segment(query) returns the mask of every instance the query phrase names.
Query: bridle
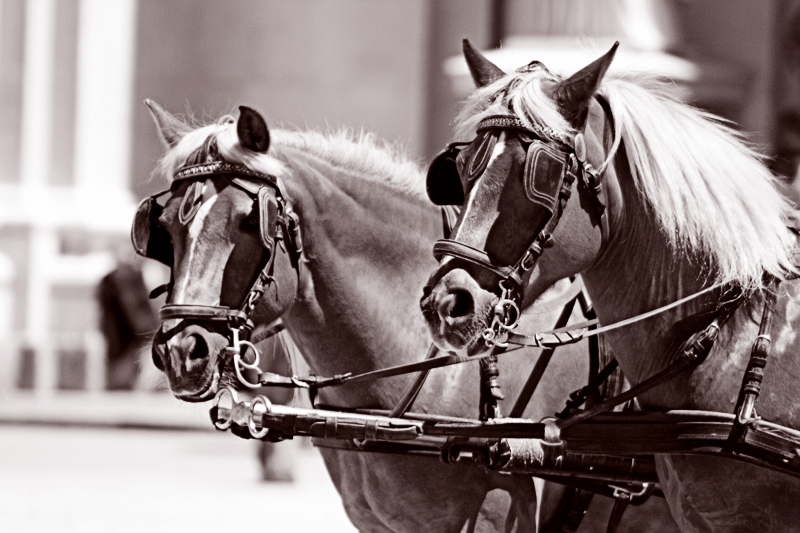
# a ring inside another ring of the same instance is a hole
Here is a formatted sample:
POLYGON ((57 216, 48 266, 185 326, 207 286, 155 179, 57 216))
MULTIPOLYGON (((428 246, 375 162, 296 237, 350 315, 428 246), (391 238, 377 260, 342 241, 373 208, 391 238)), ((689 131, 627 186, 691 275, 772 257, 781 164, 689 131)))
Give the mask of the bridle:
MULTIPOLYGON (((513 131, 531 136, 533 140, 527 150, 523 177, 526 196, 536 209, 538 226, 533 227, 533 239, 521 257, 512 265, 504 265, 493 259, 487 252, 451 239, 440 239, 434 245, 433 250, 435 257, 448 256, 459 259, 497 276, 500 297, 492 312, 491 324, 483 331, 483 338, 489 347, 506 347, 504 336, 518 326, 521 317, 518 302, 524 277, 536 264, 560 219, 570 197, 573 184, 576 178, 591 192, 595 210, 602 233, 602 248, 608 240, 609 228, 605 196, 602 185, 602 175, 586 160, 586 144, 582 133, 577 133, 572 139, 547 127, 536 124, 528 125, 514 115, 497 115, 484 118, 477 127, 477 133, 487 130, 513 131), (557 167, 559 162, 561 167, 556 182, 548 172, 536 172, 557 167)), ((451 153, 455 148, 451 145, 451 153)))
MULTIPOLYGON (((202 205, 203 182, 210 177, 225 176, 231 185, 242 190, 258 203, 260 236, 267 256, 258 274, 238 307, 218 306, 198 304, 164 304, 159 313, 162 324, 154 338, 154 342, 164 343, 192 323, 212 323, 214 331, 221 331, 231 343, 223 353, 232 358, 235 371, 240 382, 250 388, 257 388, 261 385, 248 382, 242 374, 242 369, 258 370, 260 355, 255 345, 248 340, 254 328, 251 317, 259 300, 272 284, 277 284, 273 274, 277 248, 283 248, 290 256, 293 267, 299 276, 299 258, 303 251, 299 225, 299 216, 290 208, 283 183, 278 177, 253 170, 243 165, 220 160, 215 147, 204 146, 204 151, 209 152, 211 161, 183 166, 177 171, 170 188, 143 200, 138 207, 132 230, 132 241, 137 254, 160 260, 169 266, 174 276, 174 264, 163 260, 168 254, 163 252, 164 242, 160 247, 152 242, 158 231, 164 232, 153 213, 160 213, 163 207, 155 201, 160 196, 174 192, 182 182, 190 182, 179 210, 179 221, 185 225, 189 223, 202 205), (164 321, 177 319, 182 322, 167 331, 162 330, 164 321), (248 363, 244 358, 243 348, 253 350, 254 360, 248 363)), ((164 292, 171 293, 173 279, 169 283, 152 291, 151 297, 156 297, 164 292)), ((270 328, 270 335, 283 329, 281 324, 270 328)))

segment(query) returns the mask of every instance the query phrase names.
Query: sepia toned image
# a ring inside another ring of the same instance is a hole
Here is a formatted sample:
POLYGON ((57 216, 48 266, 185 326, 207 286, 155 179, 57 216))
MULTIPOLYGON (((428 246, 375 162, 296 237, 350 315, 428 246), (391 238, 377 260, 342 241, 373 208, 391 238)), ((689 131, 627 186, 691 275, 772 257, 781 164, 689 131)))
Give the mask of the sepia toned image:
POLYGON ((800 0, 0 0, 0 478, 0 532, 151 532, 240 530, 310 532, 792 532, 800 521, 800 284, 800 0))

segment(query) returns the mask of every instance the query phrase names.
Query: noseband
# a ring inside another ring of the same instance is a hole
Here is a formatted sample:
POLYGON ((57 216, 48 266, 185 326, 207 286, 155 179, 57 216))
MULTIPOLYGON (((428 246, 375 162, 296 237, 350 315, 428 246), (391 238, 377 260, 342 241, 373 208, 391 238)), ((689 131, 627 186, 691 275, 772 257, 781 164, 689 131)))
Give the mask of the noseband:
MULTIPOLYGON (((155 202, 158 197, 176 190, 178 183, 191 181, 179 210, 179 219, 182 224, 188 224, 202 205, 202 183, 210 177, 225 176, 230 184, 244 191, 258 203, 260 236, 268 257, 239 307, 216 306, 197 304, 165 304, 159 313, 162 324, 155 336, 154 342, 164 343, 192 323, 202 322, 215 324, 215 330, 222 329, 231 343, 223 352, 232 357, 237 375, 242 384, 252 388, 259 387, 243 379, 240 367, 255 369, 259 362, 258 350, 248 340, 254 326, 251 316, 260 298, 275 281, 273 274, 276 252, 276 241, 286 241, 286 250, 292 257, 292 264, 297 272, 302 245, 299 229, 299 217, 289 206, 283 184, 278 177, 255 171, 243 165, 218 160, 204 163, 184 166, 175 175, 171 188, 144 200, 138 208, 132 231, 132 241, 138 254, 166 262, 174 275, 171 251, 164 253, 167 244, 153 241, 164 236, 166 230, 158 225, 158 216, 163 208, 155 202), (242 359, 242 348, 251 348, 255 354, 253 362, 248 363, 242 359), (163 331, 163 322, 176 319, 182 322, 167 331, 163 331), (169 262, 163 261, 168 256, 169 262)), ((157 288, 151 294, 152 298, 164 292, 170 293, 173 283, 172 279, 168 285, 157 288)), ((273 334, 281 330, 280 326, 271 328, 273 334)))
POLYGON ((518 326, 521 315, 517 301, 521 292, 524 277, 536 264, 552 234, 571 195, 571 188, 576 177, 592 194, 595 210, 601 227, 603 246, 607 240, 609 231, 608 218, 605 212, 606 203, 600 175, 587 160, 585 140, 581 132, 572 139, 549 128, 534 124, 533 130, 514 115, 498 115, 485 118, 477 126, 477 132, 488 130, 512 130, 531 136, 534 140, 527 149, 523 177, 526 197, 536 208, 538 226, 533 228, 534 234, 532 242, 518 260, 512 265, 503 265, 493 259, 487 252, 451 239, 440 239, 434 245, 433 250, 435 257, 448 256, 465 261, 493 274, 499 278, 500 299, 494 308, 491 324, 484 330, 483 336, 487 346, 505 346, 503 336, 518 326), (557 140, 548 142, 542 140, 547 138, 557 140), (557 178, 553 179, 553 172, 557 171, 557 178))

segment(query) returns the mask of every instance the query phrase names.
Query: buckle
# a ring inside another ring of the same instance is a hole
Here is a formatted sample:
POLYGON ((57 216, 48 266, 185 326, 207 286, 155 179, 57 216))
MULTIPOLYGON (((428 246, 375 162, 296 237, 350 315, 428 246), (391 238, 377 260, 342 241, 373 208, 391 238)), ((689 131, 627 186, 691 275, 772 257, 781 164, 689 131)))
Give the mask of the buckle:
POLYGON ((655 483, 642 483, 640 490, 635 490, 635 485, 631 484, 627 486, 621 486, 609 484, 609 488, 613 489, 613 498, 628 500, 629 502, 634 504, 641 503, 650 496, 650 495, 655 489, 655 483))

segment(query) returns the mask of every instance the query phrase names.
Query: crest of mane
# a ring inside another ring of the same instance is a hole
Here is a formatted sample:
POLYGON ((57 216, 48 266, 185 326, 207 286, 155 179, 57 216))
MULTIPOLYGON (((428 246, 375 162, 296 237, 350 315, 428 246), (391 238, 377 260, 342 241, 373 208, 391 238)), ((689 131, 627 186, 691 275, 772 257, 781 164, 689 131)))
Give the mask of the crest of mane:
POLYGON ((327 133, 310 130, 306 131, 279 129, 270 131, 272 143, 268 154, 256 153, 242 147, 239 143, 236 131, 236 120, 230 116, 224 116, 215 123, 197 127, 189 132, 161 158, 155 171, 168 181, 172 181, 174 175, 193 153, 203 146, 209 136, 216 136, 218 151, 225 160, 244 165, 254 170, 280 177, 287 176, 293 158, 304 155, 322 159, 328 164, 346 171, 348 175, 358 175, 366 180, 381 181, 415 197, 425 198, 423 175, 418 165, 406 157, 394 146, 377 140, 374 135, 364 132, 355 132, 345 129, 327 133))
MULTIPOLYGON (((711 266, 711 276, 718 282, 736 282, 747 288, 761 288, 765 272, 781 279, 798 271, 791 259, 795 238, 786 223, 794 218, 793 208, 773 186, 774 178, 762 161, 763 157, 722 119, 678 101, 670 95, 666 84, 642 73, 609 71, 598 93, 609 102, 615 125, 615 137, 607 159, 600 167, 601 171, 611 164, 620 144, 624 145, 635 186, 647 209, 669 242, 672 253, 684 253, 711 266)), ((561 80, 542 67, 531 71, 506 76, 477 91, 467 101, 456 122, 457 138, 472 138, 479 121, 488 115, 508 113, 508 108, 525 122, 542 124, 569 135, 576 133, 561 115, 556 104, 547 94, 546 83, 561 80)))

